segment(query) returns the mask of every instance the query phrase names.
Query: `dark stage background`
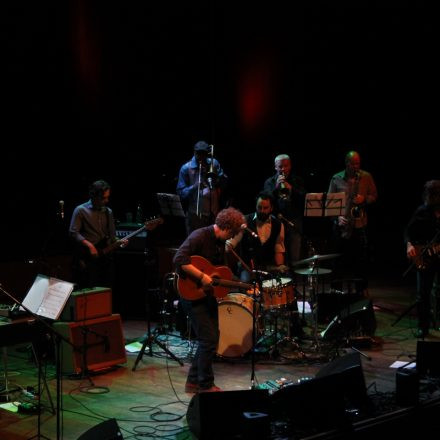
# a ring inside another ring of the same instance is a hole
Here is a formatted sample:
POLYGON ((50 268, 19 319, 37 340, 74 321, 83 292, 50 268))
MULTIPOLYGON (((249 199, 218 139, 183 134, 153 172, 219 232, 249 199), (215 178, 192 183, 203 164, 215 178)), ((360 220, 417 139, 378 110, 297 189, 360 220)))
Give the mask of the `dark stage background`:
MULTIPOLYGON (((419 204, 424 181, 439 177, 437 112, 438 90, 438 28, 433 11, 423 2, 380 2, 378 7, 368 2, 332 2, 332 7, 319 2, 272 2, 269 7, 218 2, 199 8, 188 4, 153 6, 145 2, 91 2, 83 0, 47 5, 33 3, 2 6, 6 43, 3 53, 2 103, 3 107, 2 190, 2 262, 10 262, 66 253, 66 232, 73 207, 86 200, 89 182, 102 177, 113 185, 111 206, 121 221, 141 203, 144 216, 158 214, 156 192, 174 192, 179 168, 191 156, 193 143, 202 138, 215 145, 215 154, 231 180, 226 196, 245 212, 253 210, 254 199, 265 179, 273 173, 273 156, 284 152, 292 155, 294 172, 304 177, 309 192, 326 192, 331 175, 344 167, 344 154, 352 148, 361 152, 362 167, 374 174, 380 198, 370 213, 373 254, 377 267, 399 279, 406 266, 402 233, 411 212, 419 204), (65 222, 59 221, 59 200, 65 201, 65 222)), ((315 219, 306 223, 307 236, 324 240, 330 229, 327 220, 315 219)), ((169 228, 155 231, 158 240, 166 241, 169 228)))

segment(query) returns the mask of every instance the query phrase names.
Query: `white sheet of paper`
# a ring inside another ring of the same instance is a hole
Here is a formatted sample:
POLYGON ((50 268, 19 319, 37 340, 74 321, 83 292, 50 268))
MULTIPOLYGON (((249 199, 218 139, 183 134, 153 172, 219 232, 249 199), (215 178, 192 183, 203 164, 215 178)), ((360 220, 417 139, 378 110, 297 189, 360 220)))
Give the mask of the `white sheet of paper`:
MULTIPOLYGON (((311 313, 312 311, 309 303, 307 301, 305 302, 304 313, 311 313)), ((302 313, 303 309, 303 302, 301 301, 297 301, 298 312, 301 313, 302 313)))
POLYGON ((416 368, 416 362, 412 362, 408 364, 409 361, 394 361, 390 366, 390 368, 400 368, 404 366, 406 364, 405 369, 411 369, 416 368), (407 364, 409 365, 406 365, 407 364))
POLYGON ((58 319, 74 287, 73 283, 60 280, 52 277, 48 277, 44 275, 38 274, 34 282, 23 301, 23 305, 29 309, 32 312, 40 316, 52 319, 58 319))

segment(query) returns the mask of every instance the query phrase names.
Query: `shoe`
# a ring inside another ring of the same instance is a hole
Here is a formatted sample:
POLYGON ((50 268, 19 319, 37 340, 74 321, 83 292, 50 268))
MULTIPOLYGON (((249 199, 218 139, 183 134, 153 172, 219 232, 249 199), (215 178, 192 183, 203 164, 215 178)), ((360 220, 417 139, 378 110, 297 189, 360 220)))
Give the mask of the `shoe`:
POLYGON ((224 391, 215 385, 210 386, 212 387, 206 388, 199 388, 198 392, 200 393, 207 392, 220 392, 224 391))
POLYGON ((185 392, 188 393, 196 393, 199 391, 199 387, 198 384, 189 382, 186 382, 185 387, 185 392))

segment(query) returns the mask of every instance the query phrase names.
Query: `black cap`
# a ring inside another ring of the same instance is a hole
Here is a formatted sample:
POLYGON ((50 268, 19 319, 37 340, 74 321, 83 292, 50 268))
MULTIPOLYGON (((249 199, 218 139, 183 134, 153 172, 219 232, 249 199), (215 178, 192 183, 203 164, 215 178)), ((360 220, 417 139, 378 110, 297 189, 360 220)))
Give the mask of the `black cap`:
POLYGON ((198 141, 194 146, 194 151, 200 151, 209 152, 211 151, 211 147, 204 141, 198 141))

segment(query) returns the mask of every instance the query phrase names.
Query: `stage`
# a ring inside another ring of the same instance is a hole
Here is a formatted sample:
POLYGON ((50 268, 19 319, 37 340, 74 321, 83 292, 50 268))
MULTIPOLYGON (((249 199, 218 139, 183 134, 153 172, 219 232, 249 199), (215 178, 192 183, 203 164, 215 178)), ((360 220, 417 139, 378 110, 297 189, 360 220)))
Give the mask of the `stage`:
MULTIPOLYGON (((184 338, 174 329, 172 320, 164 320, 155 333, 156 323, 151 322, 151 332, 183 365, 168 356, 160 346, 153 342, 151 356, 148 346, 132 372, 139 352, 127 353, 127 363, 91 373, 90 378, 77 379, 65 374, 62 379, 62 406, 59 428, 63 439, 75 439, 105 420, 114 418, 124 438, 191 438, 187 417, 194 423, 200 422, 197 417, 207 417, 212 421, 213 414, 198 414, 195 403, 215 413, 215 420, 204 434, 209 438, 237 420, 236 403, 246 398, 247 393, 227 393, 234 391, 246 391, 252 388, 267 390, 271 397, 278 396, 276 405, 270 408, 271 416, 270 427, 263 438, 304 438, 312 436, 336 438, 347 434, 347 425, 351 434, 357 430, 371 434, 378 421, 394 417, 401 428, 408 413, 414 421, 424 414, 423 407, 427 408, 427 419, 417 429, 418 434, 428 429, 431 423, 439 423, 430 415, 429 408, 435 407, 438 394, 436 382, 421 381, 417 415, 396 399, 396 369, 389 367, 395 361, 409 362, 415 360, 417 341, 415 334, 417 324, 414 308, 402 317, 414 300, 412 287, 380 278, 370 283, 370 298, 374 307, 376 330, 371 337, 353 337, 349 342, 353 347, 347 346, 344 341, 325 340, 320 336, 329 323, 317 323, 317 330, 307 315, 302 335, 293 337, 294 343, 281 343, 273 350, 274 338, 272 318, 266 318, 265 330, 260 335, 255 357, 253 378, 250 353, 244 353, 239 358, 219 357, 215 363, 216 384, 226 392, 221 396, 206 395, 189 406, 193 395, 184 393, 186 375, 194 348, 194 342, 184 338), (356 349, 360 350, 360 370, 365 380, 365 387, 369 402, 368 410, 356 408, 345 409, 344 427, 335 431, 332 421, 323 414, 333 408, 323 408, 325 390, 316 386, 299 398, 297 393, 285 392, 291 383, 305 382, 330 365, 339 365, 339 371, 347 368, 340 359, 352 359, 356 349), (281 418, 287 407, 300 408, 308 423, 300 427, 281 418)), ((38 384, 37 369, 28 345, 21 344, 7 347, 9 387, 18 389, 10 393, 11 401, 36 404, 37 400, 33 396, 38 384)), ((27 413, 0 409, 0 425, 1 439, 27 439, 37 434, 38 418, 31 405, 27 413)), ((124 344, 143 342, 147 332, 147 321, 122 318, 124 344)), ((47 392, 42 393, 41 435, 51 439, 56 439, 56 416, 51 413, 47 392)), ((42 365, 52 399, 56 397, 55 367, 49 356, 48 362, 42 365)), ((428 341, 440 341, 440 332, 431 331, 428 341)), ((279 318, 279 339, 288 335, 279 318)), ((244 433, 238 426, 223 439, 244 433)), ((249 434, 256 425, 247 426, 249 434)), ((378 424, 383 433, 387 428, 378 424)), ((110 354, 113 349, 110 339, 110 354)))

